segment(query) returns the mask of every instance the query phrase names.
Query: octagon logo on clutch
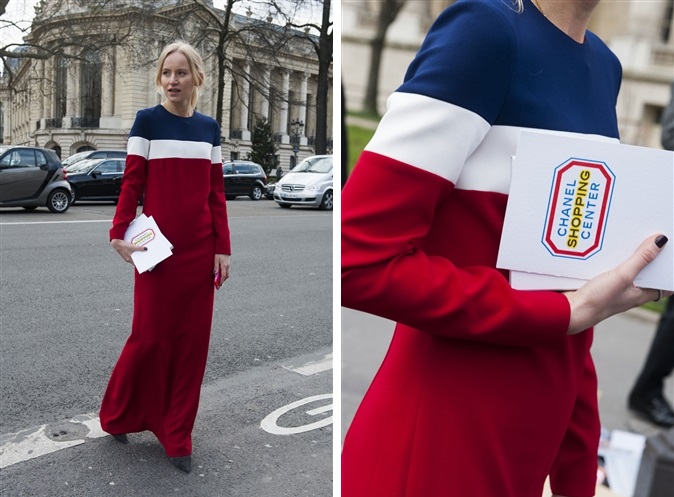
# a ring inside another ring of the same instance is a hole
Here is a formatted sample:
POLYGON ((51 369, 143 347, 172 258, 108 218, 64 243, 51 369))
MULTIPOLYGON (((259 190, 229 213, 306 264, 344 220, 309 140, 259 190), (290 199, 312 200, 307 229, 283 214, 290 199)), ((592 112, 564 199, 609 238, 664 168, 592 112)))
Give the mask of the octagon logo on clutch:
POLYGON ((553 256, 587 259, 601 250, 610 203, 615 180, 615 176, 604 162, 581 159, 569 159, 554 170, 551 190, 542 243, 553 256))

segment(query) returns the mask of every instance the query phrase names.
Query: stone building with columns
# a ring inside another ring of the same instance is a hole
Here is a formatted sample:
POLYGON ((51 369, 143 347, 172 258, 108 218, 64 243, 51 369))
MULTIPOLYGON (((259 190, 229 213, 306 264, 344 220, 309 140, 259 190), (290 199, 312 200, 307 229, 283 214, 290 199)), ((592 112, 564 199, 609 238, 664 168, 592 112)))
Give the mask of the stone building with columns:
MULTIPOLYGON (((154 82, 157 59, 163 47, 173 40, 182 39, 195 45, 205 59, 206 83, 200 90, 197 111, 215 118, 218 89, 217 34, 200 4, 194 1, 164 0, 152 2, 126 1, 102 2, 112 7, 92 11, 92 2, 63 0, 59 2, 42 2, 36 9, 36 14, 28 41, 45 48, 57 43, 64 47, 64 37, 72 36, 71 48, 65 48, 69 56, 18 59, 11 83, 5 75, 0 85, 0 103, 3 116, 2 141, 7 144, 42 146, 56 150, 63 159, 79 151, 94 149, 124 149, 129 131, 138 110, 158 104, 162 98, 154 82), (50 11, 58 3, 59 12, 50 11)), ((230 29, 237 40, 227 45, 221 126, 223 159, 243 159, 251 149, 251 132, 257 119, 264 118, 270 123, 278 146, 277 161, 285 167, 294 162, 293 144, 298 143, 298 159, 315 154, 313 145, 317 127, 316 104, 318 61, 312 45, 299 39, 289 39, 282 48, 271 53, 254 46, 253 27, 281 31, 271 20, 255 20, 250 14, 231 16, 230 29), (294 122, 302 122, 302 127, 290 125, 294 122)), ((332 82, 330 77, 327 126, 328 148, 332 142, 332 82)), ((212 2, 198 2, 211 9, 211 14, 224 17, 223 12, 213 8, 212 2)))
MULTIPOLYGON (((617 107, 621 141, 625 143, 660 148, 660 122, 662 111, 670 99, 670 85, 674 77, 674 0, 661 0, 650 2, 639 0, 627 0, 619 3, 608 1, 601 2, 594 12, 590 29, 603 39, 619 58, 623 67, 623 79, 617 107)), ((378 103, 379 112, 383 113, 388 96, 401 84, 407 67, 412 60, 432 22, 442 9, 453 3, 453 0, 440 0, 436 2, 408 2, 389 29, 381 67, 378 103)), ((344 2, 342 6, 342 70, 346 102, 350 110, 362 110, 367 81, 367 65, 370 55, 369 41, 373 38, 376 26, 378 2, 344 2)))

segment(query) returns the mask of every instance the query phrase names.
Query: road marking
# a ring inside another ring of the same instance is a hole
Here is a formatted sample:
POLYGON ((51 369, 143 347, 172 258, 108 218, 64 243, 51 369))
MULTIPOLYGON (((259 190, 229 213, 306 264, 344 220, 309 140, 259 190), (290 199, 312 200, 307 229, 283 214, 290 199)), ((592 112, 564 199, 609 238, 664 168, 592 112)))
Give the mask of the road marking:
MULTIPOLYGON (((311 360, 299 366, 291 365, 292 364, 282 366, 283 368, 297 373, 302 375, 307 376, 331 369, 333 366, 332 362, 333 354, 329 353, 324 355, 319 359, 315 360, 311 360)), ((303 356, 305 361, 308 356, 303 356)))
MULTIPOLYGON (((99 417, 94 413, 77 415, 69 421, 49 425, 45 424, 39 426, 0 436, 0 469, 54 452, 83 444, 86 440, 110 436, 101 429, 99 417), (54 440, 54 436, 49 436, 55 426, 62 430, 63 440, 54 440), (67 439, 70 432, 70 439, 67 439)), ((295 427, 279 427, 277 421, 281 416, 298 407, 317 401, 332 398, 332 394, 321 394, 296 401, 275 410, 262 421, 260 426, 269 433, 280 435, 290 435, 320 428, 333 423, 333 415, 329 416, 312 423, 295 427)), ((295 359, 299 366, 283 365, 284 368, 304 376, 312 375, 332 368, 332 353, 326 354, 308 354, 295 359)), ((305 411, 308 416, 316 416, 333 410, 332 403, 305 411)))
MULTIPOLYGON (((280 417, 285 414, 294 409, 316 401, 333 398, 333 394, 320 394, 302 399, 291 403, 281 407, 272 412, 261 421, 260 426, 263 430, 271 434, 280 435, 291 435, 305 432, 323 427, 332 424, 333 420, 332 415, 315 422, 294 427, 287 427, 279 426, 277 422, 280 417)), ((314 416, 333 410, 333 403, 317 408, 305 411, 306 414, 314 416)))
POLYGON ((22 222, 0 222, 0 226, 23 225, 30 225, 53 224, 73 224, 96 223, 112 223, 112 219, 108 219, 104 220, 82 220, 60 221, 44 221, 22 222))
POLYGON ((84 437, 73 440, 56 441, 48 436, 48 425, 44 424, 39 426, 0 436, 0 469, 28 460, 61 450, 83 444, 87 438, 99 438, 107 435, 100 427, 99 418, 94 414, 84 414, 71 419, 69 423, 73 423, 75 428, 82 424, 86 427, 87 433, 84 437))

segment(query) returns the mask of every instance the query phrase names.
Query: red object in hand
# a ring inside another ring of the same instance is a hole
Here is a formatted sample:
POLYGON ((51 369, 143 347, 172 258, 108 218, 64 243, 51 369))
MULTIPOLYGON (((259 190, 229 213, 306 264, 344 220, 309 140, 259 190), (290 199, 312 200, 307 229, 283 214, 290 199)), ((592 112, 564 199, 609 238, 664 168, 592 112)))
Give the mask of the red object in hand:
POLYGON ((219 289, 221 285, 221 281, 220 272, 218 272, 215 274, 214 281, 214 286, 217 291, 219 289))

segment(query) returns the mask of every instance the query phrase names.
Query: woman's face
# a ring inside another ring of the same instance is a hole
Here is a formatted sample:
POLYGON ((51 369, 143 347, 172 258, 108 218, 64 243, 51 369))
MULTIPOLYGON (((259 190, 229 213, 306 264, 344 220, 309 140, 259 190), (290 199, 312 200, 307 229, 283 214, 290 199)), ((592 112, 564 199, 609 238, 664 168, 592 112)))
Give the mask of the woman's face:
POLYGON ((168 101, 180 106, 185 105, 189 105, 192 94, 194 90, 194 79, 189 67, 187 59, 181 52, 173 52, 167 56, 163 63, 161 77, 161 85, 168 101))

